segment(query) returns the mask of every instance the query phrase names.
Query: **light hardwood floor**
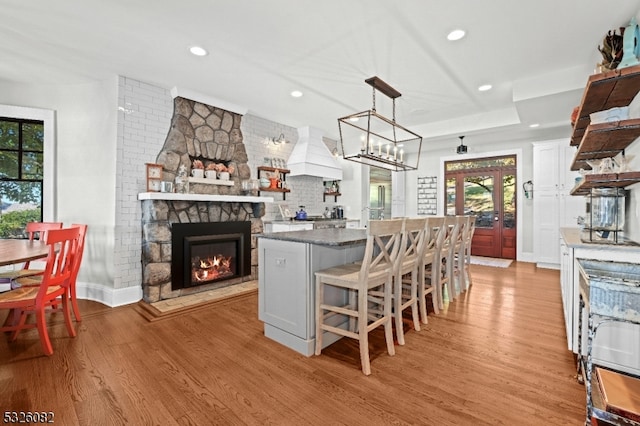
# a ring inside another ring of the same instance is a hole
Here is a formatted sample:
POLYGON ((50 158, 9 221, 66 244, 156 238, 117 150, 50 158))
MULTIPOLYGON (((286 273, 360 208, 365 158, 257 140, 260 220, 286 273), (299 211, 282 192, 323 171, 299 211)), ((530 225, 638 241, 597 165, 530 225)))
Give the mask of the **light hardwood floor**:
POLYGON ((53 357, 43 357, 35 329, 24 332, 14 344, 0 337, 0 415, 7 411, 54 411, 56 425, 128 424, 133 425, 323 425, 334 424, 357 425, 578 425, 584 423, 585 389, 576 382, 573 355, 566 349, 558 271, 537 269, 532 264, 515 262, 507 269, 471 265, 474 287, 438 315, 432 315, 420 333, 405 324, 406 346, 396 346, 396 356, 386 354, 382 329, 373 333, 370 344, 372 355, 372 376, 362 375, 356 343, 344 338, 317 356, 306 358, 264 337, 257 315, 257 293, 232 299, 201 309, 153 322, 146 321, 133 305, 111 309, 93 302, 81 301, 83 319, 75 339, 68 338, 61 318, 51 318, 53 357))

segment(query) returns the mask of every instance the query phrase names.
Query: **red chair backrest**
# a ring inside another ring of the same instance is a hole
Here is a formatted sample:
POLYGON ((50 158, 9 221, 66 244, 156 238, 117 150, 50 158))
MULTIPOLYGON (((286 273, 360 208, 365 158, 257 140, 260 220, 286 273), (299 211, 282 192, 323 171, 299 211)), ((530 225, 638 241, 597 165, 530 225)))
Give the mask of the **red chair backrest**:
POLYGON ((71 280, 72 285, 75 283, 79 270, 82 261, 85 243, 85 239, 88 226, 85 224, 72 224, 71 227, 75 227, 79 228, 79 237, 77 251, 76 260, 71 280))
POLYGON ((49 253, 47 257, 45 270, 37 298, 46 298, 48 287, 55 286, 68 287, 71 279, 76 260, 80 232, 80 228, 74 227, 75 228, 57 229, 48 231, 46 237, 46 243, 49 247, 49 253))
POLYGON ((44 241, 46 236, 46 232, 52 229, 60 229, 64 226, 62 222, 28 222, 26 226, 25 230, 28 235, 29 240, 33 240, 37 238, 44 241))

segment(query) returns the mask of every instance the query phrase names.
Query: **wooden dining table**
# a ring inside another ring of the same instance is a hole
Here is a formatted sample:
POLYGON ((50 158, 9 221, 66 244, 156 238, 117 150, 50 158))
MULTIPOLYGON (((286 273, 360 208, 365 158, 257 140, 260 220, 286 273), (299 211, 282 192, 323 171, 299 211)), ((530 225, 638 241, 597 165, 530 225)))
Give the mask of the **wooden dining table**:
POLYGON ((0 266, 23 263, 24 262, 45 258, 48 254, 48 246, 42 241, 37 240, 15 239, 0 239, 0 266))

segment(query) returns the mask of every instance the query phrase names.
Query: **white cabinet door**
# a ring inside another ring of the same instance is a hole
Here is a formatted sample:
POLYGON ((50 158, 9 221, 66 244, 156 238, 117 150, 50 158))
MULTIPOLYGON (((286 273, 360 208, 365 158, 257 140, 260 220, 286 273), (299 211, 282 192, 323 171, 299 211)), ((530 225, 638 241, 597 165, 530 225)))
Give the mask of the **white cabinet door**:
POLYGON ((307 327, 309 313, 307 307, 311 289, 308 273, 310 269, 308 249, 308 244, 262 238, 258 240, 259 256, 259 319, 272 326, 303 339, 309 338, 307 327))
POLYGON ((564 141, 555 141, 533 144, 533 167, 534 200, 537 191, 556 191, 559 187, 559 174, 560 162, 558 149, 560 144, 564 143, 569 144, 568 140, 564 141))
POLYGON ((534 191, 534 250, 537 264, 555 265, 559 265, 560 259, 560 252, 559 211, 560 207, 559 200, 559 196, 557 191, 534 191))
POLYGON ((345 225, 346 229, 355 229, 360 227, 360 221, 358 220, 347 220, 345 225))
POLYGON ((575 177, 580 173, 569 170, 577 148, 569 146, 569 139, 550 141, 533 143, 533 187, 534 220, 533 224, 534 232, 534 259, 539 266, 556 268, 560 267, 560 227, 578 227, 578 216, 584 216, 584 196, 571 196, 570 192, 575 184, 575 177))

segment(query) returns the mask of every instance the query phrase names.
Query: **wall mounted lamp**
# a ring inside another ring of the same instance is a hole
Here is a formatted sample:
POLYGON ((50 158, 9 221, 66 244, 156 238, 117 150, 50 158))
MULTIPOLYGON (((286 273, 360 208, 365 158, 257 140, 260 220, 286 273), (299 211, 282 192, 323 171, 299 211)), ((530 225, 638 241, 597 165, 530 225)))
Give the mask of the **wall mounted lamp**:
POLYGON ((460 145, 458 146, 456 150, 457 154, 463 154, 467 153, 467 146, 463 144, 463 140, 465 136, 459 136, 460 141, 460 145))
POLYGON ((277 146, 284 143, 289 143, 289 141, 285 139, 285 137, 283 133, 281 133, 277 138, 275 137, 266 137, 263 142, 265 145, 269 145, 270 143, 276 146, 277 146))

